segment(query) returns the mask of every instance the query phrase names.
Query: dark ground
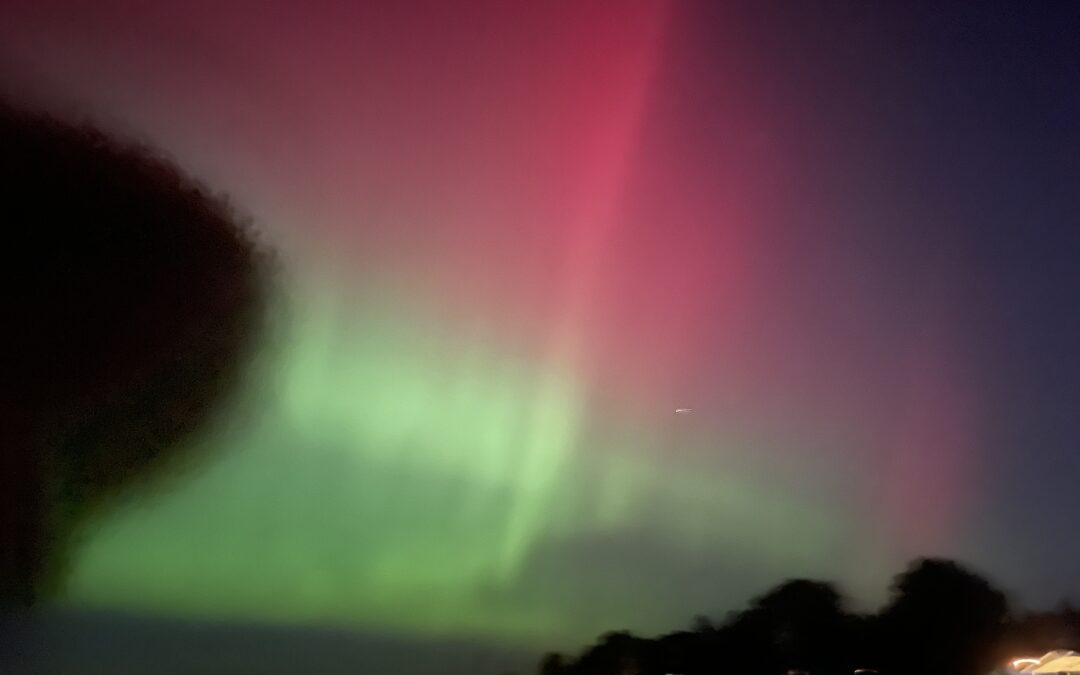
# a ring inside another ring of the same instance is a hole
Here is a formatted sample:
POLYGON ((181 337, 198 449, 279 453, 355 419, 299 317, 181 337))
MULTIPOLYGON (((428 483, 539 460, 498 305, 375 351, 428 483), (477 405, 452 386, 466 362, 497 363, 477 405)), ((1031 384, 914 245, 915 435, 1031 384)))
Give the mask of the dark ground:
POLYGON ((533 673, 539 656, 534 652, 506 650, 464 641, 411 638, 313 628, 281 627, 249 624, 197 622, 105 612, 51 609, 11 618, 0 624, 0 673, 7 675, 145 675, 195 675, 265 675, 307 673, 317 675, 380 673, 399 675, 499 675, 506 672, 533 673))

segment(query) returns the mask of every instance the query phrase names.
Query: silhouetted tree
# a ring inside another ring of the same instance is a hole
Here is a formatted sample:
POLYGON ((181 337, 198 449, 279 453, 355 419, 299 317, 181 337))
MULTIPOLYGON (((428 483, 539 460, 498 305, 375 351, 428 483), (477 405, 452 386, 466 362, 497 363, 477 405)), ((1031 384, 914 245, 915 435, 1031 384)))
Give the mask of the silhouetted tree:
POLYGON ((651 641, 636 637, 625 631, 606 633, 598 643, 586 651, 577 661, 572 672, 593 675, 645 675, 648 671, 648 654, 651 641))
POLYGON ((5 239, 2 292, 5 311, 0 398, 0 605, 31 602, 60 579, 65 546, 78 522, 122 490, 169 463, 181 438, 204 420, 236 378, 260 322, 266 261, 227 206, 147 148, 119 142, 87 125, 69 125, 44 115, 22 113, 0 102, 0 222, 5 239))
POLYGON ((680 631, 663 636, 656 641, 655 658, 662 673, 679 673, 689 675, 699 672, 704 663, 709 660, 708 647, 710 638, 716 630, 709 624, 708 626, 701 616, 694 621, 695 628, 691 631, 680 631))
POLYGON ((554 652, 549 652, 542 658, 539 669, 539 675, 562 675, 568 671, 568 667, 565 662, 565 658, 562 654, 554 652))
POLYGON ((885 670, 890 673, 924 673, 928 675, 983 675, 995 665, 998 644, 1002 636, 1008 609, 1006 598, 983 578, 951 561, 936 559, 921 559, 912 564, 907 571, 897 577, 892 588, 892 600, 880 615, 885 670))
POLYGON ((851 672, 850 647, 853 622, 842 607, 841 597, 834 587, 827 583, 807 580, 793 580, 784 584, 757 600, 755 610, 762 614, 769 631, 771 651, 778 657, 781 671, 800 670, 818 673, 851 672))
POLYGON ((716 628, 712 620, 707 616, 703 615, 698 615, 693 618, 691 632, 702 634, 707 634, 717 629, 716 628))

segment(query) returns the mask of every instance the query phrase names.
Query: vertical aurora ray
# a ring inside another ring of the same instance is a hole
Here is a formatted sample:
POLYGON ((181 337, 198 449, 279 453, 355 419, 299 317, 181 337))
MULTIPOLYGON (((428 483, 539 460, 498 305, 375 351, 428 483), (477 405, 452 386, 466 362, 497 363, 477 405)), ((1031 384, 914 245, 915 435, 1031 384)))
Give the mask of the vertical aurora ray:
POLYGON ((577 203, 571 207, 564 266, 565 278, 556 288, 559 311, 546 348, 545 363, 529 422, 524 451, 527 460, 520 472, 524 497, 514 509, 503 560, 507 571, 519 565, 531 542, 540 535, 567 457, 576 443, 585 403, 583 387, 588 378, 587 317, 597 296, 596 280, 622 202, 640 138, 651 81, 659 64, 668 2, 650 3, 636 19, 640 49, 626 53, 625 60, 617 64, 610 77, 624 85, 601 101, 583 91, 583 100, 572 100, 565 105, 590 111, 594 128, 587 129, 577 148, 577 160, 583 168, 577 203), (539 490, 541 497, 531 497, 533 490, 539 490))

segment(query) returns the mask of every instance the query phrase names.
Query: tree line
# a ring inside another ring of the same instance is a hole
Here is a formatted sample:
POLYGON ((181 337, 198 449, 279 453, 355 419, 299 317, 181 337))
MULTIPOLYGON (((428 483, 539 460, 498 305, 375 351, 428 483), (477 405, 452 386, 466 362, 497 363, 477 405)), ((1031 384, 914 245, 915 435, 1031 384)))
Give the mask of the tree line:
POLYGON ((920 558, 893 580, 888 601, 878 613, 865 614, 849 611, 833 583, 802 579, 789 580, 751 601, 749 607, 718 621, 698 616, 692 628, 648 639, 623 631, 608 632, 576 656, 548 652, 538 666, 539 675, 697 675, 731 673, 742 675, 781 675, 787 673, 808 673, 812 675, 850 675, 860 670, 887 675, 987 675, 1016 655, 1040 655, 1053 649, 1080 648, 1080 611, 1066 602, 1053 612, 1023 613, 1011 610, 1006 595, 981 576, 951 560, 920 558))

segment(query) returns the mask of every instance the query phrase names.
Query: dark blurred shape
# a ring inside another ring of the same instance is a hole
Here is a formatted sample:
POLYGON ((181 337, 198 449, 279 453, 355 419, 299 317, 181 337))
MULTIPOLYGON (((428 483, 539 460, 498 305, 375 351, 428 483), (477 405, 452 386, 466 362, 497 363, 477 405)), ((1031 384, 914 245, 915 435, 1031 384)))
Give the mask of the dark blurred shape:
POLYGON ((0 217, 5 238, 2 284, 4 319, 0 403, 0 605, 27 604, 58 586, 68 548, 77 525, 120 493, 175 463, 179 441, 205 420, 237 378, 261 321, 267 262, 226 204, 146 147, 122 143, 89 126, 68 124, 45 115, 20 111, 0 102, 0 217))

